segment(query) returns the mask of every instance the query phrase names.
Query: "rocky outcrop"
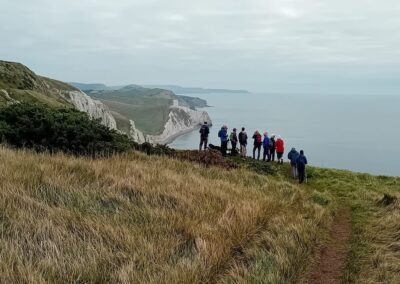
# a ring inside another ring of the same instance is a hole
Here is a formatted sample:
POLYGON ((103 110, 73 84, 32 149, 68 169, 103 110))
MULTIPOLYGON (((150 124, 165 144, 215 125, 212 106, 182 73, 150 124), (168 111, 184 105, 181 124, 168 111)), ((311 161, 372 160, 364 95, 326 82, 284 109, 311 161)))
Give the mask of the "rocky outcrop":
POLYGON ((92 118, 96 119, 100 119, 101 123, 111 129, 117 129, 116 121, 107 107, 101 102, 93 99, 84 93, 80 91, 61 91, 60 93, 62 97, 72 104, 77 109, 88 114, 92 118))
POLYGON ((8 104, 14 104, 19 102, 17 101, 10 97, 10 96, 7 91, 8 90, 0 89, 0 99, 5 101, 8 104))
POLYGON ((211 120, 207 112, 203 111, 194 110, 187 107, 179 106, 175 101, 173 105, 170 109, 169 117, 164 127, 164 131, 159 135, 149 135, 146 137, 148 141, 157 144, 166 144, 170 143, 179 136, 192 131, 197 128, 206 121, 211 125, 211 120))
POLYGON ((147 141, 145 136, 141 131, 136 128, 134 121, 130 120, 129 119, 130 123, 130 130, 128 134, 135 142, 139 143, 143 143, 147 141))

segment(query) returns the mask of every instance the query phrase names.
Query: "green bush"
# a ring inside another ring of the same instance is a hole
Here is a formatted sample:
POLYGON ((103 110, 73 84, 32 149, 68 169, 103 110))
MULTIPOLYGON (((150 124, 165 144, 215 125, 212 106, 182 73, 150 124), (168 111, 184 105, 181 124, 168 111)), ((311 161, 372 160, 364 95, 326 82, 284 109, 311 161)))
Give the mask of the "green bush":
POLYGON ((97 120, 90 119, 87 114, 70 108, 51 108, 43 105, 27 104, 23 103, 10 105, 0 109, 0 141, 19 148, 25 147, 40 151, 48 151, 52 153, 60 151, 77 155, 107 155, 124 151, 131 149, 137 145, 126 136, 104 126, 97 120))

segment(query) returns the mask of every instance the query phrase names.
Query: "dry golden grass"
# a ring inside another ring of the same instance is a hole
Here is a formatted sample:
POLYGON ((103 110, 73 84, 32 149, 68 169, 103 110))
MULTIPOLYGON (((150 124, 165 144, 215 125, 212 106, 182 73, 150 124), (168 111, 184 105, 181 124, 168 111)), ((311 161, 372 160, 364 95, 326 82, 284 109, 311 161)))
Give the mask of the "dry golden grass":
POLYGON ((96 160, 58 155, 37 154, 27 151, 16 151, 2 147, 0 153, 0 283, 110 283, 299 283, 307 281, 307 273, 315 251, 324 243, 336 209, 343 203, 352 208, 352 229, 351 248, 343 278, 344 283, 400 283, 400 178, 376 177, 343 171, 309 168, 309 183, 301 186, 291 183, 288 166, 277 167, 278 174, 269 178, 244 169, 225 170, 218 168, 205 168, 198 165, 167 158, 136 153, 96 160), (398 198, 386 206, 380 202, 385 193, 398 198))
POLYGON ((57 155, 53 156, 0 148, 0 283, 95 282, 143 283, 261 283, 294 283, 300 280, 306 270, 316 243, 321 242, 323 234, 331 219, 329 207, 320 206, 311 193, 288 182, 263 176, 241 169, 228 171, 215 168, 206 169, 193 164, 155 156, 150 157, 137 153, 100 160, 95 160, 57 155))

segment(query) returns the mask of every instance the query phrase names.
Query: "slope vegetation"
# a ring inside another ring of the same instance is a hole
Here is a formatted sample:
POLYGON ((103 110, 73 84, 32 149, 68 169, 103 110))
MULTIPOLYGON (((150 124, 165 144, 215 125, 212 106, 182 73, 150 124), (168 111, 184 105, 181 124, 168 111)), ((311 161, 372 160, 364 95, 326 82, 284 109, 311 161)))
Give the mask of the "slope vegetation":
POLYGON ((233 282, 231 281, 282 283, 295 282, 307 269, 307 260, 311 257, 316 238, 330 220, 329 211, 314 201, 310 194, 294 185, 263 176, 241 169, 228 171, 215 168, 207 168, 171 159, 134 153, 125 156, 96 160, 59 155, 51 156, 1 148, 0 182, 0 274, 1 282, 27 282, 31 283, 54 282, 184 283, 233 282))
POLYGON ((23 65, 18 63, 3 61, 0 60, 0 105, 3 105, 10 101, 16 101, 30 103, 43 103, 52 106, 58 107, 63 106, 72 107, 74 106, 70 103, 59 94, 59 90, 70 91, 79 91, 71 86, 62 82, 39 76, 23 65))
MULTIPOLYGON (((398 200, 400 192, 400 179, 309 167, 309 183, 300 186, 290 179, 289 165, 266 165, 250 160, 240 161, 240 167, 209 167, 161 156, 148 156, 135 152, 106 159, 77 158, 61 155, 50 155, 0 148, 0 234, 0 282, 9 283, 84 282, 157 283, 310 283, 326 283, 325 275, 346 283, 399 283, 400 255, 400 205, 398 200), (315 271, 319 264, 323 265, 324 272, 315 271), (338 252, 339 262, 332 262, 338 252)), ((206 156, 200 163, 210 165, 206 156)), ((185 154, 177 157, 185 159, 185 154)))

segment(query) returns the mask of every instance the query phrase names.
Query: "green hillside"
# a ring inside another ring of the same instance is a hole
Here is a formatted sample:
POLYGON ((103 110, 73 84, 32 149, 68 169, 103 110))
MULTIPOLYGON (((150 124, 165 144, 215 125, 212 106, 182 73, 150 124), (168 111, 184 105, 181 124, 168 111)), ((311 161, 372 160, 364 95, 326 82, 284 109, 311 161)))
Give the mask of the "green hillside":
POLYGON ((76 88, 62 82, 39 76, 23 65, 19 63, 0 61, 0 105, 4 105, 11 100, 16 100, 20 102, 33 103, 43 103, 54 107, 65 106, 72 106, 57 93, 62 90, 77 90, 76 88))
POLYGON ((146 134, 160 134, 163 130, 169 114, 169 109, 174 100, 178 100, 179 105, 189 107, 193 109, 197 107, 203 107, 207 106, 206 101, 196 98, 175 95, 172 91, 156 88, 151 89, 142 87, 137 85, 129 85, 116 90, 98 90, 86 91, 90 96, 101 101, 109 107, 117 121, 118 128, 124 130, 129 126, 129 120, 133 120, 138 128, 146 134))

